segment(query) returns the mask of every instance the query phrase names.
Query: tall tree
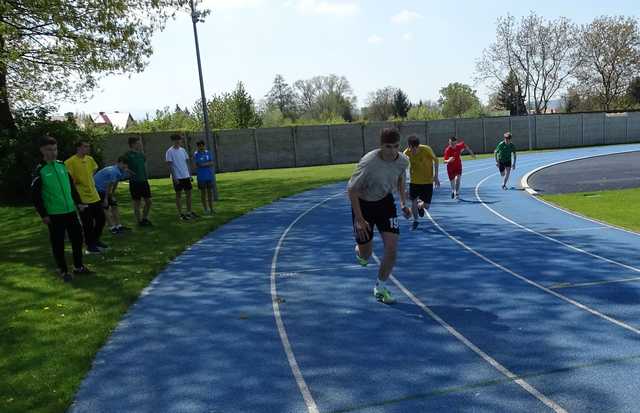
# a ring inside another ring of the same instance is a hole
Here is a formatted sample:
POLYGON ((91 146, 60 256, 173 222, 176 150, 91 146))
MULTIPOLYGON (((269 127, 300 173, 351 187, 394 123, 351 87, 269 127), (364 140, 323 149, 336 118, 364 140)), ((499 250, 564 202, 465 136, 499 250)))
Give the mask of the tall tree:
POLYGON ((536 113, 544 113, 550 100, 558 93, 580 63, 578 56, 578 28, 567 19, 562 17, 552 21, 547 21, 532 12, 518 23, 513 16, 500 17, 497 22, 496 33, 496 41, 483 51, 482 57, 477 61, 476 69, 479 80, 488 81, 494 84, 496 91, 506 80, 512 72, 524 94, 529 93, 533 100, 536 113))
POLYGON ((369 94, 366 112, 368 120, 385 121, 394 116, 394 97, 397 91, 397 89, 391 86, 387 86, 369 94))
POLYGON ((581 89, 587 93, 597 96, 602 110, 608 110, 618 105, 622 106, 632 79, 640 70, 640 32, 636 18, 619 16, 615 17, 603 16, 593 20, 590 24, 582 27, 580 45, 580 59, 582 63, 577 71, 576 76, 581 89))
POLYGON ((397 89, 393 97, 393 115, 397 118, 405 119, 411 107, 411 104, 407 96, 401 89, 397 89))
POLYGON ((333 74, 326 76, 316 76, 310 79, 304 80, 299 80, 294 83, 303 117, 308 119, 323 120, 333 119, 340 117, 346 120, 352 117, 352 113, 356 103, 356 99, 350 84, 346 77, 333 74))
POLYGON ((259 127, 261 124, 261 119, 257 113, 253 98, 249 94, 246 90, 242 82, 238 82, 233 92, 229 95, 228 100, 229 109, 234 128, 242 128, 259 127))
POLYGON ((502 84, 502 88, 497 92, 496 101, 498 108, 508 110, 512 116, 519 116, 527 113, 523 91, 521 89, 515 73, 512 70, 506 80, 502 84))
POLYGON ((267 106, 275 107, 278 108, 282 115, 290 119, 295 119, 296 115, 296 96, 292 87, 285 82, 283 75, 277 74, 274 79, 274 83, 271 89, 265 97, 267 102, 267 106))
POLYGON ((152 51, 151 38, 154 32, 163 28, 167 19, 188 2, 184 0, 111 0, 107 2, 100 0, 64 1, 19 0, 0 2, 0 130, 12 130, 14 126, 12 110, 22 104, 40 104, 62 98, 70 100, 81 98, 96 86, 99 76, 112 73, 139 72, 143 70, 152 51))
POLYGON ((633 105, 634 104, 640 104, 640 76, 638 76, 633 79, 630 83, 628 90, 628 95, 633 105))
POLYGON ((444 88, 440 89, 440 96, 439 103, 442 107, 442 112, 445 117, 461 117, 464 113, 481 107, 481 104, 475 90, 474 90, 468 85, 456 82, 450 84, 444 88))

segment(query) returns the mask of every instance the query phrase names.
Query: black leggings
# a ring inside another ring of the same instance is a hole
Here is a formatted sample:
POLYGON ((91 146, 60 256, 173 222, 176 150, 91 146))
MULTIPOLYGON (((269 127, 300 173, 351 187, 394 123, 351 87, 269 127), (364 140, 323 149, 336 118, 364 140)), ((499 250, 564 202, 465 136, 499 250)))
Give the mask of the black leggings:
POLYGON ((87 247, 95 247, 100 240, 105 223, 105 218, 104 209, 101 202, 97 202, 90 204, 80 213, 80 215, 84 232, 84 236, 87 247))
POLYGON ((68 268, 66 262, 64 250, 65 232, 67 232, 72 246, 74 268, 82 268, 82 243, 83 239, 81 226, 76 213, 67 213, 69 214, 49 215, 50 222, 48 226, 51 246, 56 263, 59 269, 63 273, 68 273, 68 268))

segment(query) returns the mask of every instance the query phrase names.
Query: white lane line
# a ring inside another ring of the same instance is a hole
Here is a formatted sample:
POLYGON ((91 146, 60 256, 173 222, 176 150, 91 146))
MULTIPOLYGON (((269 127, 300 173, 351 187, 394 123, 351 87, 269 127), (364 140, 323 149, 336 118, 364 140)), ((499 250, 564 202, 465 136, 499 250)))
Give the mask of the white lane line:
POLYGON ((606 228, 605 226, 596 226, 592 227, 577 228, 563 229, 558 229, 542 230, 539 232, 548 234, 551 233, 559 233, 570 232, 587 231, 591 231, 603 229, 607 229, 606 228))
POLYGON ((501 219, 514 225, 521 229, 546 239, 564 246, 574 251, 588 255, 592 257, 635 272, 640 273, 640 269, 593 253, 587 251, 557 239, 541 233, 518 223, 504 216, 492 208, 483 201, 479 194, 479 189, 482 184, 491 177, 498 174, 491 174, 480 181, 475 188, 475 195, 477 200, 486 208, 501 219))
POLYGON ((552 289, 573 288, 589 286, 601 285, 615 283, 622 283, 629 282, 640 281, 640 277, 635 277, 631 278, 628 278, 612 280, 605 280, 589 282, 579 283, 562 283, 550 286, 548 288, 552 289))
POLYGON ((555 162, 541 166, 535 169, 530 171, 521 178, 521 185, 524 190, 531 195, 537 195, 538 193, 535 189, 531 188, 528 183, 530 176, 539 171, 547 168, 561 164, 575 161, 588 159, 605 156, 628 153, 634 152, 638 152, 638 149, 632 149, 630 150, 624 150, 619 152, 615 152, 602 154, 593 154, 585 156, 567 159, 560 161, 555 162))
MULTIPOLYGON (((503 375, 517 384, 533 396, 557 413, 565 413, 568 412, 554 401, 543 394, 523 379, 519 377, 474 344, 462 334, 440 317, 419 299, 398 280, 392 275, 389 276, 392 281, 408 298, 430 317, 439 324, 464 345, 503 375)), ((376 255, 371 254, 375 261, 380 265, 380 261, 376 255)))
MULTIPOLYGON (((551 203, 539 197, 540 194, 529 186, 528 181, 530 176, 542 169, 543 169, 566 162, 570 162, 575 160, 586 159, 601 156, 607 156, 605 155, 593 155, 595 156, 580 157, 553 163, 542 166, 532 170, 525 174, 521 179, 521 185, 529 195, 532 195, 532 198, 544 204, 557 210, 578 218, 602 225, 609 228, 628 233, 633 235, 640 236, 640 233, 614 225, 567 210, 551 203)), ((632 151, 615 152, 612 154, 635 152, 638 150, 630 150, 632 151)))
POLYGON ((273 310, 278 332, 292 372, 307 407, 308 413, 319 413, 318 408, 299 367, 290 343, 282 318, 279 306, 279 300, 277 296, 276 277, 277 260, 283 243, 287 235, 294 225, 310 212, 323 204, 336 197, 343 195, 343 190, 339 193, 335 194, 316 204, 299 215, 285 230, 282 234, 276 246, 271 264, 270 287, 273 310))
POLYGON ((521 275, 494 261, 480 253, 455 237, 438 224, 428 210, 426 214, 435 226, 445 235, 468 251, 497 268, 517 278, 526 283, 539 289, 600 318, 625 329, 634 333, 640 335, 640 330, 637 329, 621 321, 606 315, 579 302, 554 291, 521 275))

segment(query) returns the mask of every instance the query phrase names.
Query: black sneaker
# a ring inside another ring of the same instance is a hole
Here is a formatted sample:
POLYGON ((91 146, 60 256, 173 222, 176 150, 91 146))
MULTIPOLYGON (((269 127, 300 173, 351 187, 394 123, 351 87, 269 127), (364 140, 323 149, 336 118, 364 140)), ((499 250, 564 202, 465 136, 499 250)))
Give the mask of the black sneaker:
POLYGON ((425 209, 423 208, 419 208, 418 210, 418 214, 420 217, 424 217, 425 213, 425 209))
POLYGON ((189 215, 185 214, 180 214, 180 219, 184 221, 187 221, 191 219, 189 215))
POLYGON ((97 247, 102 250, 105 250, 109 248, 109 246, 100 241, 97 241, 96 244, 97 247))
POLYGON ((451 194, 451 199, 454 199, 455 198, 455 194, 453 191, 451 194))
POLYGON ((82 267, 73 269, 73 274, 76 275, 90 275, 96 273, 87 267, 83 265, 82 267))
POLYGON ((73 279, 72 275, 67 272, 67 273, 62 274, 62 278, 65 283, 71 282, 73 279))
POLYGON ((200 217, 196 214, 197 213, 192 212, 188 212, 190 213, 188 214, 191 219, 195 219, 200 217))
POLYGON ((95 246, 89 246, 88 248, 87 246, 86 253, 89 254, 98 254, 102 253, 102 251, 99 247, 95 246))
POLYGON ((121 230, 120 232, 119 228, 114 227, 110 229, 111 234, 116 235, 120 234, 121 230))
POLYGON ((152 222, 151 221, 147 219, 143 219, 144 225, 147 226, 153 226, 152 222))

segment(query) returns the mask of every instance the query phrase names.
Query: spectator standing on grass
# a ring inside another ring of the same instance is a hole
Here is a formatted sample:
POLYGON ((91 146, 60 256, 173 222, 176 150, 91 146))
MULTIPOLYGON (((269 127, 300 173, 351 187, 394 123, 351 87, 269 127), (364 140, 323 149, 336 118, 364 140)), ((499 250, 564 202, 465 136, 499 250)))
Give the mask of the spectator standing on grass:
POLYGON ((70 282, 72 278, 67 266, 64 249, 65 233, 67 234, 72 246, 74 274, 88 274, 93 273, 83 263, 83 256, 82 245, 83 241, 81 225, 76 211, 86 209, 87 205, 82 203, 73 181, 64 163, 58 160, 57 141, 50 137, 44 137, 40 144, 40 151, 43 157, 43 162, 39 164, 35 170, 31 187, 33 203, 44 224, 48 226, 50 244, 57 267, 58 275, 66 282, 70 282))
POLYGON ((105 211, 106 219, 112 234, 119 234, 131 228, 121 225, 117 200, 115 194, 117 188, 118 182, 125 179, 128 175, 128 166, 126 156, 120 156, 116 164, 103 168, 95 174, 94 179, 101 203, 105 211))
POLYGON ((151 222, 148 218, 152 204, 151 197, 151 192, 146 167, 146 158, 143 149, 142 140, 138 137, 130 137, 128 140, 129 150, 125 155, 130 173, 129 184, 129 189, 131 196, 134 209, 134 215, 139 226, 152 226, 151 222), (144 200, 144 206, 142 212, 140 210, 141 200, 144 200))
POLYGON ((191 196, 192 186, 192 179, 189 164, 189 157, 187 152, 182 146, 182 136, 179 134, 174 134, 170 136, 173 144, 166 152, 165 159, 169 168, 169 172, 173 182, 173 186, 176 194, 176 205, 180 220, 187 221, 191 219, 198 218, 196 214, 192 212, 192 200, 191 196), (182 204, 182 193, 185 192, 186 202, 186 212, 183 213, 182 204))
POLYGON ((98 253, 103 252, 109 247, 100 240, 105 224, 105 214, 96 189, 93 175, 97 171, 98 166, 94 159, 89 155, 90 151, 90 145, 88 141, 81 140, 76 143, 76 154, 66 160, 65 164, 73 180, 81 199, 82 203, 88 205, 80 213, 84 234, 84 238, 88 253, 98 253))
POLYGON ((214 165, 211 155, 208 150, 206 150, 204 141, 201 140, 197 142, 197 151, 195 151, 193 156, 194 162, 197 168, 197 185, 200 191, 204 213, 209 215, 213 214, 213 175, 212 168, 214 165))

